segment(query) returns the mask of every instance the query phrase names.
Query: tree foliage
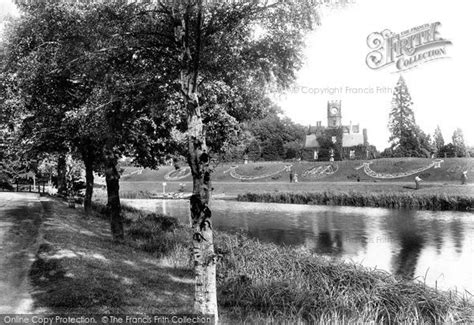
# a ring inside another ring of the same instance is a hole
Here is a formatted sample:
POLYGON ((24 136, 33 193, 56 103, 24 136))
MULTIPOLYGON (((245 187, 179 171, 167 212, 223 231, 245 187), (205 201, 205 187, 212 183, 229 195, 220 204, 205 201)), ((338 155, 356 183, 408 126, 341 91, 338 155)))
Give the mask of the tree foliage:
MULTIPOLYGON (((7 72, 14 80, 17 98, 24 118, 21 126, 22 136, 37 152, 72 151, 83 158, 87 170, 100 169, 106 176, 110 212, 114 237, 120 239, 123 235, 120 222, 119 179, 117 160, 122 155, 132 156, 140 165, 155 167, 164 154, 177 152, 185 155, 193 176, 193 194, 190 201, 193 224, 193 253, 196 277, 195 312, 218 315, 215 291, 215 258, 209 202, 211 187, 211 155, 224 151, 238 138, 240 122, 264 117, 271 103, 264 95, 269 87, 286 88, 293 82, 303 62, 304 37, 318 22, 315 3, 311 1, 243 1, 208 2, 201 0, 140 2, 118 1, 61 3, 46 0, 35 2, 29 1, 22 4, 23 16, 15 26, 9 39, 7 72)), ((285 141, 272 136, 267 142, 267 148, 277 147, 283 155, 285 141)), ((287 142, 296 141, 290 135, 287 142)))
POLYGON ((288 117, 280 117, 278 113, 270 111, 265 118, 253 121, 248 124, 246 128, 256 142, 256 144, 249 144, 245 153, 252 155, 252 160, 264 160, 271 161, 296 158, 299 156, 305 136, 305 128, 293 122, 288 117))
POLYGON ((455 156, 458 157, 465 157, 467 152, 466 146, 464 141, 464 137, 462 129, 458 128, 453 132, 452 141, 452 143, 455 149, 455 156))
POLYGON ((390 150, 385 152, 390 152, 391 156, 400 157, 428 157, 433 149, 431 143, 430 137, 422 131, 420 127, 416 124, 415 119, 414 112, 412 108, 413 102, 404 78, 401 75, 394 90, 392 102, 392 108, 389 117, 389 122, 388 127, 391 133, 389 140, 391 144, 390 150))
MULTIPOLYGON (((175 101, 175 111, 181 112, 181 127, 187 147, 186 154, 193 178, 193 194, 190 200, 193 225, 193 256, 196 276, 195 295, 195 312, 217 315, 215 276, 215 258, 209 202, 211 186, 210 156, 212 152, 212 139, 207 136, 211 120, 206 121, 206 113, 218 106, 222 117, 239 120, 249 117, 262 101, 257 100, 269 84, 287 88, 295 78, 296 71, 302 64, 302 53, 305 33, 313 28, 317 19, 314 3, 310 1, 257 1, 207 2, 199 0, 193 1, 159 2, 156 7, 150 8, 142 21, 147 20, 155 32, 150 40, 157 44, 163 56, 171 59, 170 65, 161 66, 161 71, 166 68, 176 73, 168 86, 169 92, 179 94, 175 101), (260 32, 256 33, 257 26, 260 32)), ((161 73, 158 65, 154 73, 161 73)))
POLYGON ((434 131, 433 140, 433 144, 437 152, 439 153, 441 149, 445 144, 441 129, 440 130, 439 124, 434 131))
MULTIPOLYGON (((113 213, 120 220, 118 193, 118 180, 120 176, 116 167, 118 159, 123 155, 131 156, 138 164, 147 167, 155 167, 164 160, 166 152, 172 149, 170 133, 173 127, 166 111, 165 91, 157 76, 150 72, 150 68, 134 59, 136 40, 127 37, 139 20, 134 9, 118 2, 73 5, 51 1, 43 1, 23 6, 23 14, 8 37, 5 73, 15 78, 15 96, 22 104, 18 110, 22 112, 21 137, 29 146, 29 155, 45 152, 62 154, 69 151, 84 160, 87 184, 85 208, 90 211, 93 182, 93 170, 104 173, 110 172, 110 178, 115 180, 114 185, 115 191, 109 197, 115 197, 113 213)), ((122 237, 123 229, 115 227, 120 233, 117 237, 122 237)))
POLYGON ((317 140, 319 144, 319 148, 318 159, 321 160, 330 160, 332 152, 334 160, 343 160, 343 148, 342 144, 343 134, 343 130, 342 126, 337 128, 328 128, 324 130, 322 134, 318 136, 317 140))
POLYGON ((392 109, 390 113, 389 128, 391 135, 389 139, 392 149, 407 152, 412 150, 416 150, 416 126, 414 113, 411 107, 413 103, 404 79, 401 75, 394 90, 392 102, 392 109))

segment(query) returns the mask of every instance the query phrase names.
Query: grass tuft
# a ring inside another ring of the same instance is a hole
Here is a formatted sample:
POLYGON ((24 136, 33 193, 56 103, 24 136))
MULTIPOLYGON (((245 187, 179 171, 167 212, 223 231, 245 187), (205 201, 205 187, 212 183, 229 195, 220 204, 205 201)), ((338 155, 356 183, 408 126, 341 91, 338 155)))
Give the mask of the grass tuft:
POLYGON ((420 283, 415 283, 397 279, 385 271, 368 269, 358 265, 329 261, 313 255, 307 251, 261 243, 242 236, 219 234, 215 243, 223 257, 218 265, 218 302, 232 314, 252 320, 265 319, 318 322, 339 322, 428 323, 463 322, 472 321, 472 303, 454 294, 437 291, 420 283))

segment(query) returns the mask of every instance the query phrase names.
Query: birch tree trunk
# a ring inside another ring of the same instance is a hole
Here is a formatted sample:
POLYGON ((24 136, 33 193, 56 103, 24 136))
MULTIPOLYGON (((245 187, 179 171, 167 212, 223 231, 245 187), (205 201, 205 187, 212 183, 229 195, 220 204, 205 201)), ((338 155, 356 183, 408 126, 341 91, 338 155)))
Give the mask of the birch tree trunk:
POLYGON ((218 313, 216 291, 216 256, 214 251, 213 236, 211 220, 211 211, 209 206, 211 186, 211 172, 209 164, 210 160, 203 131, 199 105, 196 100, 187 104, 194 107, 194 114, 188 117, 188 131, 189 135, 188 144, 188 163, 191 169, 193 180, 193 193, 190 199, 190 205, 192 221, 193 235, 193 254, 195 278, 194 312, 202 314, 213 315, 217 323, 218 313))
POLYGON ((190 199, 193 235, 192 240, 192 249, 195 277, 194 313, 213 316, 216 324, 218 317, 216 286, 216 256, 214 250, 212 225, 211 220, 211 211, 209 206, 211 187, 211 180, 210 157, 207 147, 199 99, 198 87, 201 49, 201 33, 203 9, 202 0, 198 0, 195 5, 197 10, 197 19, 195 25, 191 24, 192 9, 189 4, 183 7, 179 6, 182 15, 176 19, 179 23, 175 28, 175 39, 182 49, 179 58, 181 66, 181 72, 180 79, 182 96, 187 115, 187 160, 190 167, 193 179, 193 193, 190 199), (193 33, 196 38, 191 40, 193 33))

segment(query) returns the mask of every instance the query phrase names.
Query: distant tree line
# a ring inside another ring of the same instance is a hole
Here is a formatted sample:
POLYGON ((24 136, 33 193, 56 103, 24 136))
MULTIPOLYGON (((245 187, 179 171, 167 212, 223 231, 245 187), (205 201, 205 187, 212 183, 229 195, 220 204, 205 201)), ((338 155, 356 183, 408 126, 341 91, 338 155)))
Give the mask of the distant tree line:
POLYGON ((306 134, 306 128, 294 122, 283 114, 279 107, 274 106, 261 118, 242 123, 239 135, 240 141, 229 149, 223 157, 223 161, 241 161, 246 158, 251 161, 274 161, 294 159, 300 158, 306 134))

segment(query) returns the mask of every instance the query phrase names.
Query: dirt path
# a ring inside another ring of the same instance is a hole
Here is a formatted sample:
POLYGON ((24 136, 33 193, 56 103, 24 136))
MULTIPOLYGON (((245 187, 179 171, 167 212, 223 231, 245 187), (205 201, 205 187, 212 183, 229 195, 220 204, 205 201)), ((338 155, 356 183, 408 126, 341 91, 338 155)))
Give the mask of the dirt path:
POLYGON ((41 203, 37 194, 25 193, 0 193, 0 309, 0 313, 26 313, 32 311, 32 299, 30 294, 31 290, 28 279, 28 273, 37 249, 38 229, 40 225, 43 211, 41 203))

